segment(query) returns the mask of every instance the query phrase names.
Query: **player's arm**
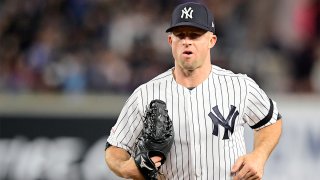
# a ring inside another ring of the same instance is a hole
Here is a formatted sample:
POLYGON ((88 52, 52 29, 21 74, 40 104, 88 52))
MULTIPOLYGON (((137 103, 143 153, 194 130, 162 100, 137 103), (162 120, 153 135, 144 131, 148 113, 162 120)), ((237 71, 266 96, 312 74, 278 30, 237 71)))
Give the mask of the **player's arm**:
POLYGON ((263 162, 266 162, 271 153, 277 144, 278 144, 282 130, 282 121, 281 119, 276 122, 276 123, 262 129, 254 132, 254 148, 252 153, 259 157, 263 162))
POLYGON ((134 160, 126 150, 113 146, 109 146, 105 151, 105 160, 107 164, 112 171, 119 176, 127 179, 131 178, 132 179, 144 179, 137 167, 134 160))
POLYGON ((135 132, 138 132, 143 126, 139 127, 139 121, 140 117, 136 117, 140 115, 139 110, 139 103, 141 103, 138 94, 140 94, 139 90, 136 90, 128 99, 125 104, 121 111, 117 121, 110 131, 110 135, 108 136, 105 151, 105 159, 106 163, 113 172, 117 175, 124 178, 139 179, 141 176, 138 169, 135 164, 134 160, 131 157, 129 149, 133 146, 134 142, 133 140, 137 138, 138 133, 127 131, 122 131, 122 129, 139 129, 135 132), (137 114, 137 116, 128 116, 131 114, 137 114), (114 146, 110 144, 117 144, 120 146, 114 146), (127 146, 127 149, 123 148, 127 146))
MULTIPOLYGON (((121 148, 113 146, 109 146, 105 151, 105 160, 110 169, 116 174, 121 177, 128 179, 141 180, 139 179, 143 180, 144 178, 136 165, 134 160, 127 151, 121 148)), ((151 158, 151 159, 155 164, 158 168, 161 164, 161 157, 157 156, 151 158)))
POLYGON ((271 153, 279 141, 282 130, 282 121, 280 118, 277 122, 271 125, 254 132, 254 147, 252 152, 241 157, 237 160, 232 169, 232 171, 235 175, 234 178, 235 180, 242 179, 262 179, 265 164, 271 153))

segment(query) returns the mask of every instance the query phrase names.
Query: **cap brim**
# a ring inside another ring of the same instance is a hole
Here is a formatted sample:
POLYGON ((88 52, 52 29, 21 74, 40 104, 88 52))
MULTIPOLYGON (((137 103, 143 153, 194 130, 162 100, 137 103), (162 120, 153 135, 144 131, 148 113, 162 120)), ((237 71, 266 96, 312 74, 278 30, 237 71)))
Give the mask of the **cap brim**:
POLYGON ((178 23, 173 26, 169 27, 166 31, 167 32, 172 32, 173 29, 177 27, 184 26, 189 26, 194 27, 208 31, 211 31, 209 28, 204 26, 200 25, 190 22, 182 22, 178 23))

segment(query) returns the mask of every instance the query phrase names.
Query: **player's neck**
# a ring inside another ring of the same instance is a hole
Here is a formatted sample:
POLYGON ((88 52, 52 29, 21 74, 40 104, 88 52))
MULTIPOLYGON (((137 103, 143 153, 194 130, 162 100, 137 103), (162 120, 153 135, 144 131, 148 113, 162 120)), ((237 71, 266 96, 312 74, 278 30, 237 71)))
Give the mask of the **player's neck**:
POLYGON ((177 83, 187 88, 194 87, 198 86, 200 84, 207 79, 211 71, 211 62, 209 65, 205 65, 201 67, 194 70, 187 70, 180 68, 182 67, 176 66, 173 70, 173 74, 175 79, 177 83))

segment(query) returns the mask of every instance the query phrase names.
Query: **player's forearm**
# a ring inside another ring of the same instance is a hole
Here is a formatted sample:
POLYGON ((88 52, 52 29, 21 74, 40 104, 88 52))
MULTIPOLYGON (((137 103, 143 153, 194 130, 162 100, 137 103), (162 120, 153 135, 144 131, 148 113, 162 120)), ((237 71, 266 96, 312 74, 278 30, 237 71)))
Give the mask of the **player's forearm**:
POLYGON ((107 148, 105 152, 105 160, 110 169, 116 174, 121 177, 125 178, 129 178, 140 179, 137 177, 141 176, 134 162, 131 158, 131 157, 126 150, 114 146, 110 146, 112 147, 107 148))
POLYGON ((123 170, 123 166, 124 162, 126 162, 130 157, 130 156, 125 150, 112 146, 110 146, 110 147, 106 149, 105 154, 105 159, 107 164, 111 170, 119 176, 123 177, 124 176, 122 170, 123 170))
POLYGON ((281 135, 282 129, 282 120, 278 120, 276 123, 260 130, 255 132, 254 137, 254 148, 252 153, 257 154, 257 157, 261 157, 263 161, 266 161, 273 150, 279 141, 281 135))

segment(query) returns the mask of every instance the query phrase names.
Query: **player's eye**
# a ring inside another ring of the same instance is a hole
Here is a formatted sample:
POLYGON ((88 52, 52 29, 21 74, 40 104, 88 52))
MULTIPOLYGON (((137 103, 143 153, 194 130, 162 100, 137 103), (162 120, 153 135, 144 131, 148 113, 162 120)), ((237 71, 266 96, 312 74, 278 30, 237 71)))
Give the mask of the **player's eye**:
POLYGON ((173 34, 180 39, 184 39, 186 37, 186 33, 180 32, 174 32, 173 34))
POLYGON ((200 32, 194 31, 196 32, 173 32, 174 35, 180 39, 185 39, 187 37, 191 39, 196 39, 203 35, 204 33, 205 32, 200 32))
POLYGON ((203 35, 201 33, 193 32, 191 33, 190 33, 188 37, 191 39, 196 39, 200 37, 201 36, 203 35))

